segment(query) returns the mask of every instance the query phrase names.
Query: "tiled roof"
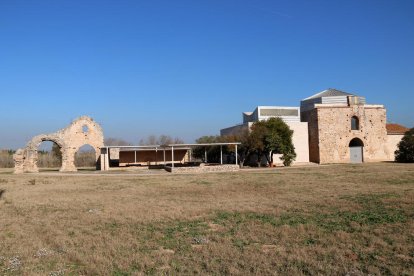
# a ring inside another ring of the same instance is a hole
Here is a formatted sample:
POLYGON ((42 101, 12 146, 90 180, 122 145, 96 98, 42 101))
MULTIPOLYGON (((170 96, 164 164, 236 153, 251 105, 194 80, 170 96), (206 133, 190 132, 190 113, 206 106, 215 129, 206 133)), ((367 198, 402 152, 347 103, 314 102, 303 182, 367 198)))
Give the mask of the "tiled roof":
POLYGON ((401 125, 397 124, 390 123, 392 124, 386 124, 387 133, 390 134, 403 134, 407 131, 409 130, 409 129, 401 125))
POLYGON ((305 100, 313 99, 318 98, 325 97, 342 96, 356 96, 353 94, 349 93, 335 89, 331 88, 330 88, 326 90, 325 90, 307 98, 305 100))

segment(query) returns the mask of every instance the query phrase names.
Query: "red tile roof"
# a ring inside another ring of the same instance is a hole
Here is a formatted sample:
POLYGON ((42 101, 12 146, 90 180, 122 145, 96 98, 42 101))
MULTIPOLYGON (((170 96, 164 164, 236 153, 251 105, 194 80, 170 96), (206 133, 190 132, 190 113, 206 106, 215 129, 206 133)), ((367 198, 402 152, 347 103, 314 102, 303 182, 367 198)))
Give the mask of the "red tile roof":
POLYGON ((403 134, 407 131, 409 130, 409 129, 401 125, 397 124, 386 124, 387 133, 390 134, 403 134))

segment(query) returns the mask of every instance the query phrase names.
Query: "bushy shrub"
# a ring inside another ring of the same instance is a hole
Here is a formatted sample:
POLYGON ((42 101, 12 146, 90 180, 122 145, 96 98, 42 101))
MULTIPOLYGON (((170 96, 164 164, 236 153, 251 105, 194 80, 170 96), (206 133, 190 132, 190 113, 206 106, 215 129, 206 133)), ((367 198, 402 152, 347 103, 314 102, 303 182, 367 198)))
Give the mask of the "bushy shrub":
POLYGON ((395 152, 395 158, 397 162, 406 163, 413 163, 414 161, 414 128, 411 128, 410 130, 406 132, 404 136, 398 145, 398 149, 395 152))
POLYGON ((283 162, 284 166, 290 166, 292 163, 296 158, 296 153, 292 152, 294 153, 285 153, 280 157, 280 160, 284 161, 283 162))

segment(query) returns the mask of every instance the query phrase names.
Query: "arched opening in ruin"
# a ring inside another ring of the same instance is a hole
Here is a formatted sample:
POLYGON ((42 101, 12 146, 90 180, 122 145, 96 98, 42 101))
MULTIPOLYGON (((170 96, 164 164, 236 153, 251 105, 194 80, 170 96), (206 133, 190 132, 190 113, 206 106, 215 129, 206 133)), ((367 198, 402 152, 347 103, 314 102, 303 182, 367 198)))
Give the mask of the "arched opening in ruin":
POLYGON ((350 156, 350 162, 353 163, 362 163, 363 161, 363 149, 364 145, 362 140, 358 138, 355 138, 351 140, 349 144, 350 156))
POLYGON ((37 152, 37 167, 40 168, 50 170, 54 170, 58 171, 62 166, 62 150, 60 146, 54 141, 50 140, 44 140, 38 145, 37 152))
MULTIPOLYGON (((62 157, 60 171, 63 172, 73 172, 77 170, 75 164, 75 153, 85 144, 90 144, 95 152, 94 163, 95 168, 99 169, 100 150, 104 145, 104 139, 101 127, 91 118, 86 116, 82 116, 75 120, 67 127, 54 133, 44 134, 38 135, 34 137, 28 143, 24 149, 18 149, 13 156, 15 167, 14 173, 18 174, 27 172, 32 173, 39 172, 38 165, 38 151, 40 144, 46 141, 50 141, 54 142, 59 146, 62 157)), ((86 155, 85 150, 80 150, 80 155, 86 155)), ((81 161, 80 166, 86 166, 85 162, 81 161)), ((44 166, 44 162, 40 160, 39 165, 44 166)), ((52 166, 59 166, 55 162, 52 166)), ((43 154, 43 148, 41 148, 41 154, 43 154)), ((81 159, 86 160, 85 156, 85 158, 78 158, 81 159)))
POLYGON ((97 159, 98 153, 97 153, 95 148, 88 144, 85 144, 79 148, 75 154, 74 162, 77 169, 80 170, 95 170, 97 165, 97 159))

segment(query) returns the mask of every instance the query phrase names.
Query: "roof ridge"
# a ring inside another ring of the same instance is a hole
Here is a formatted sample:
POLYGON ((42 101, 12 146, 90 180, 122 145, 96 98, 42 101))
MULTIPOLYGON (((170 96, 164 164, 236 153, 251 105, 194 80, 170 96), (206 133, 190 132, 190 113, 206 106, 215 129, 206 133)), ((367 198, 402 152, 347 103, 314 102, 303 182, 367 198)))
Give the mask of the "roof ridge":
POLYGON ((328 88, 309 97, 304 99, 304 100, 308 100, 317 98, 322 97, 327 97, 344 96, 357 96, 354 94, 346 92, 333 88, 328 88))

